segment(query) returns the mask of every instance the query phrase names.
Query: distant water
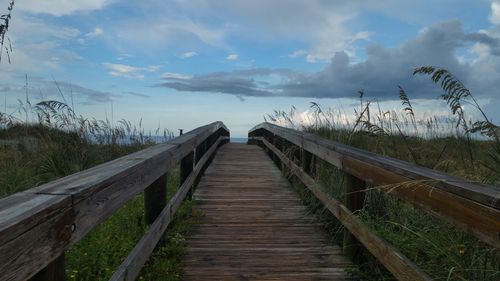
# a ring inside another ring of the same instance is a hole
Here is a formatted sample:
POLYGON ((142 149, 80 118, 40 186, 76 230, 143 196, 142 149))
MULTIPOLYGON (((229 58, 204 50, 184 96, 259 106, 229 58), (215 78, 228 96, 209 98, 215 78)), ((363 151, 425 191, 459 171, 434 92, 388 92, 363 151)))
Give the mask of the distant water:
MULTIPOLYGON (((172 139, 172 137, 170 136, 159 136, 151 135, 145 136, 141 139, 137 136, 131 136, 127 135, 127 136, 120 138, 119 137, 116 141, 117 144, 121 144, 125 145, 133 143, 133 140, 136 140, 141 143, 148 142, 159 143, 163 143, 168 141, 172 139)), ((247 143, 248 139, 249 138, 243 137, 231 137, 230 140, 231 143, 247 143)), ((93 136, 88 136, 92 142, 98 143, 99 141, 93 136)), ((106 139, 103 143, 110 143, 111 141, 110 139, 106 139)), ((179 136, 174 136, 177 137, 179 136)))
POLYGON ((231 137, 230 140, 231 143, 247 143, 248 139, 249 138, 245 138, 235 137, 236 138, 231 137))

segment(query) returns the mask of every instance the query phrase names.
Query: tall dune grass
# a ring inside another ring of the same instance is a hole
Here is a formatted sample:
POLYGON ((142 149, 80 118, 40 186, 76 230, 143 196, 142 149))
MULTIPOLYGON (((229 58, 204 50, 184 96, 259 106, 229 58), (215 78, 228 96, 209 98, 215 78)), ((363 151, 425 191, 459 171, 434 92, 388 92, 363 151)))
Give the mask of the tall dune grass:
MULTIPOLYGON (((18 107, 12 115, 0 111, 0 198, 97 165, 142 149, 153 144, 157 141, 166 141, 174 136, 170 131, 157 129, 154 134, 146 132, 141 123, 137 126, 124 119, 114 124, 108 120, 98 120, 77 115, 71 106, 59 101, 43 101, 33 105, 27 97, 25 102, 19 101, 18 107), (155 137, 162 132, 163 136, 155 137)), ((66 252, 66 276, 68 280, 108 280, 145 232, 143 195, 139 194, 104 222, 95 228, 66 252)), ((191 204, 187 202, 181 206, 174 222, 148 265, 142 272, 143 276, 157 276, 164 273, 165 280, 176 280, 180 273, 179 259, 183 250, 183 238, 190 224, 178 222, 182 219, 196 222, 191 213, 191 204), (167 253, 177 253, 175 257, 163 258, 167 253)), ((179 168, 169 172, 168 183, 168 197, 172 197, 179 185, 179 168)))
POLYGON ((39 102, 33 106, 27 97, 25 102, 20 101, 17 109, 14 114, 0 113, 0 161, 2 166, 0 172, 0 198, 11 194, 85 169, 144 148, 158 141, 165 141, 173 138, 173 133, 165 129, 157 129, 154 135, 143 128, 141 122, 136 126, 124 119, 119 120, 116 124, 112 124, 109 119, 103 120, 88 118, 76 114, 72 107, 63 102, 52 100, 39 102), (157 136, 162 131, 162 136, 157 136))
MULTIPOLYGON (((342 143, 384 155, 390 156, 433 169, 439 170, 474 181, 496 185, 500 185, 500 154, 499 127, 489 119, 469 91, 451 74, 445 70, 433 67, 423 67, 416 70, 415 74, 430 75, 433 81, 443 88, 444 93, 441 97, 450 107, 450 116, 446 118, 432 116, 419 120, 407 93, 400 86, 398 93, 403 108, 399 111, 381 109, 377 101, 363 101, 364 93, 359 91, 360 107, 355 109, 352 116, 346 116, 346 113, 334 108, 322 108, 318 103, 311 103, 311 114, 304 117, 309 119, 301 124, 297 124, 297 112, 294 107, 289 111, 277 110, 268 115, 265 119, 275 123, 306 131, 342 143), (462 106, 465 103, 472 104, 482 118, 478 120, 468 120, 462 106)), ((451 225, 383 192, 377 186, 367 186, 365 206, 358 214, 364 223, 398 249, 436 280, 500 280, 500 251, 481 242, 473 236, 458 230, 451 225)), ((343 237, 343 227, 316 198, 293 178, 294 186, 310 209, 324 224, 333 242, 341 244, 343 237)), ((331 195, 342 200, 345 198, 344 172, 318 159, 315 164, 315 177, 327 190, 331 195)), ((364 262, 352 273, 364 280, 393 280, 392 276, 369 254, 365 253, 364 262)))

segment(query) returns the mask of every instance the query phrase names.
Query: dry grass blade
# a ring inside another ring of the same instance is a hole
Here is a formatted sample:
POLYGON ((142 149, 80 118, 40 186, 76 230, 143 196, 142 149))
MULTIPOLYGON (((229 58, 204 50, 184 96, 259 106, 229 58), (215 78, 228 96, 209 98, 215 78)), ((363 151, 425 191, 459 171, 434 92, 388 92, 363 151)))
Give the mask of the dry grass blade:
POLYGON ((10 42, 10 40, 6 35, 8 31, 11 18, 11 13, 13 9, 14 4, 14 0, 12 0, 9 4, 7 9, 7 13, 0 16, 0 64, 2 58, 3 50, 7 51, 6 52, 10 64, 10 54, 12 51, 12 46, 10 42), (7 46, 5 43, 6 38, 9 43, 7 46))

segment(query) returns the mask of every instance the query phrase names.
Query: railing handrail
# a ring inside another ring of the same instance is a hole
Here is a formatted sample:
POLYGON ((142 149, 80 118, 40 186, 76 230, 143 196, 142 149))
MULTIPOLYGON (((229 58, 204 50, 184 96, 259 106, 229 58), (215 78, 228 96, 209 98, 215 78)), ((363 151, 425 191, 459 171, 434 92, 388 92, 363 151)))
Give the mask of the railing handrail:
POLYGON ((438 182, 434 187, 439 188, 465 198, 496 209, 500 209, 500 187, 479 183, 475 183, 446 173, 410 163, 405 161, 374 153, 361 149, 338 143, 334 141, 322 138, 316 135, 309 133, 279 126, 268 122, 264 122, 252 128, 249 133, 259 129, 265 129, 278 135, 285 138, 296 145, 303 147, 304 142, 308 141, 338 154, 338 161, 329 161, 332 157, 322 159, 327 161, 341 169, 341 157, 346 156, 371 164, 384 169, 391 170, 396 173, 414 180, 428 180, 438 182))
POLYGON ((414 263, 363 223, 356 213, 363 208, 367 191, 366 183, 372 183, 381 190, 406 201, 434 216, 452 223, 459 228, 472 234, 481 240, 500 249, 500 212, 497 200, 500 196, 499 187, 476 184, 439 172, 398 160, 337 143, 312 134, 291 129, 268 123, 261 123, 249 131, 249 141, 256 141, 266 149, 275 162, 289 173, 299 179, 345 228, 343 245, 344 253, 356 262, 366 249, 399 280, 431 280, 430 276, 418 268, 414 263), (326 191, 325 187, 315 181, 316 157, 323 160, 344 172, 345 192, 344 203, 326 191))
POLYGON ((210 138, 210 145, 220 142, 219 136, 229 136, 229 131, 222 122, 218 121, 193 130, 165 143, 159 144, 68 176, 16 194, 0 199, 0 264, 1 280, 23 280, 31 277, 63 253, 68 248, 82 238, 93 228, 120 208, 126 202, 144 190, 177 164, 190 155, 190 168, 187 173, 192 173, 195 162, 206 158, 199 159, 202 155, 194 156, 197 147, 203 145, 199 152, 203 154, 207 151, 207 142, 210 138))
POLYGON ((435 216, 452 223, 459 228, 473 234, 483 241, 500 249, 500 188, 495 186, 473 183, 451 175, 419 166, 400 160, 380 155, 334 142, 312 134, 268 123, 262 123, 249 130, 249 137, 261 136, 271 138, 275 136, 303 149, 331 164, 349 174, 367 182, 377 185, 390 185, 389 194, 409 202, 435 216), (397 184, 404 182, 411 183, 411 188, 397 187, 397 184))

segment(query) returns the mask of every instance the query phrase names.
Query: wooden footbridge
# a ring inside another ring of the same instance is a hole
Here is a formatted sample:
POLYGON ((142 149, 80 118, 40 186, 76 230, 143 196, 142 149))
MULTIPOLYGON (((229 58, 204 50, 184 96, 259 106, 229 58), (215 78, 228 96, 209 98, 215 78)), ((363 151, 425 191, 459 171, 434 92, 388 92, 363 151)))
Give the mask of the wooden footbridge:
POLYGON ((249 144, 228 144, 229 131, 220 121, 199 128, 172 140, 0 200, 0 280, 65 280, 64 252, 81 239, 93 228, 106 219, 137 194, 144 192, 146 222, 151 224, 146 233, 112 276, 111 280, 135 280, 168 226, 177 209, 185 198, 194 198, 196 208, 204 214, 201 223, 187 240, 187 252, 182 261, 184 268, 183 280, 353 280, 346 269, 353 267, 361 252, 368 251, 399 280, 432 280, 399 251, 375 234, 357 218, 357 211, 363 207, 366 183, 376 186, 391 186, 381 189, 471 234, 494 247, 500 248, 500 188, 473 183, 446 174, 329 141, 310 134, 265 123, 258 125, 249 132, 249 144), (345 227, 344 245, 334 245, 328 240, 318 222, 311 216, 293 191, 282 172, 301 181, 345 227), (319 159, 345 172, 345 198, 341 201, 331 196, 315 179, 315 166, 319 159), (166 202, 167 172, 180 164, 181 185, 175 195, 166 202))

